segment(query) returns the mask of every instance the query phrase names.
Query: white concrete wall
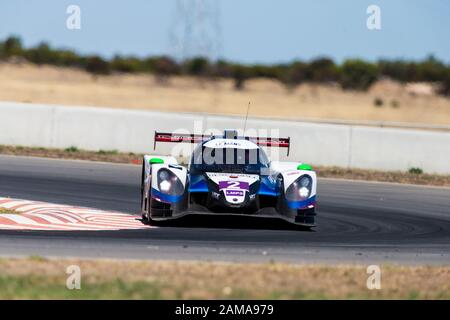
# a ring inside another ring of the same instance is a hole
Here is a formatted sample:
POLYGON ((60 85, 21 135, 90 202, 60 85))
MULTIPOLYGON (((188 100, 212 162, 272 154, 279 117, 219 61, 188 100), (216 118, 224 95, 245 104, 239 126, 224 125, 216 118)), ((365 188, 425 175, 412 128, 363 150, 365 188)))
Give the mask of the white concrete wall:
MULTIPOLYGON (((152 151, 154 131, 168 131, 206 133, 217 133, 227 128, 240 129, 244 128, 244 120, 239 117, 206 115, 196 114, 137 111, 101 108, 56 106, 0 102, 0 144, 62 148, 73 146, 89 150, 117 150, 126 152, 172 154, 176 156, 190 153, 191 145, 158 143, 156 151, 152 151)), ((291 137, 291 151, 288 158, 284 149, 274 149, 270 150, 273 159, 301 161, 318 165, 389 170, 406 170, 411 167, 419 167, 428 172, 443 173, 450 174, 450 132, 446 132, 369 127, 348 125, 340 125, 261 119, 248 119, 246 129, 247 134, 257 133, 263 136, 278 132, 281 137, 291 137)))

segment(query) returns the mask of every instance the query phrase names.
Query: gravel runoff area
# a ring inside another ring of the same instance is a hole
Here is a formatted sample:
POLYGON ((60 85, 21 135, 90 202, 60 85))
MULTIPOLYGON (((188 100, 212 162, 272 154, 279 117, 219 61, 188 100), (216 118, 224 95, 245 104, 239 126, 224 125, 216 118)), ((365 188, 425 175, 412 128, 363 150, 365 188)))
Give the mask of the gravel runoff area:
MULTIPOLYGON (((390 182, 423 185, 441 186, 450 187, 450 175, 440 175, 423 173, 421 168, 410 168, 409 172, 393 171, 381 171, 361 169, 351 169, 336 167, 313 166, 317 172, 319 177, 371 181, 390 182)), ((81 150, 75 147, 63 149, 55 149, 0 145, 0 154, 41 157, 63 159, 70 159, 96 161, 119 163, 128 163, 140 165, 142 160, 143 154, 127 153, 121 153, 115 150, 107 150, 91 151, 81 150)))

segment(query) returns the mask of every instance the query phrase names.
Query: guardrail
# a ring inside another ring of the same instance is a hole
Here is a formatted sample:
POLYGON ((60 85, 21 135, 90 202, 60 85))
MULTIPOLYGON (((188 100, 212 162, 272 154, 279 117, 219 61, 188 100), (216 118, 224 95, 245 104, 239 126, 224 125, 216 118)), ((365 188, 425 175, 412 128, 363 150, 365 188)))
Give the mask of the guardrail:
MULTIPOLYGON (((153 152, 153 139, 154 131, 168 131, 208 133, 213 129, 218 131, 229 128, 243 128, 245 121, 240 117, 184 113, 172 113, 86 107, 61 106, 0 102, 1 123, 0 128, 0 144, 61 148, 73 146, 88 150, 116 150, 125 152, 171 154, 178 156, 189 156, 191 145, 177 146, 162 144, 153 152)), ((278 132, 280 136, 291 136, 291 151, 288 157, 282 152, 278 151, 279 159, 306 162, 318 165, 387 170, 406 170, 412 167, 418 167, 429 173, 450 174, 450 132, 433 131, 341 124, 314 123, 301 121, 270 120, 259 118, 249 118, 246 127, 260 134, 278 132)), ((271 150, 273 158, 277 156, 276 151, 271 150)))

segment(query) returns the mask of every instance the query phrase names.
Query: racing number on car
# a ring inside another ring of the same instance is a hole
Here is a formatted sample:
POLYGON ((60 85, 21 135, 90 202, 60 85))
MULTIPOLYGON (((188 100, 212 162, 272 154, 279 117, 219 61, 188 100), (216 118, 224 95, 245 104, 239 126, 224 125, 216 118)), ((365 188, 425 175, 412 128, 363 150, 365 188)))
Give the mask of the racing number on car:
POLYGON ((228 184, 228 188, 235 189, 240 189, 240 183, 237 181, 229 181, 228 184))
POLYGON ((225 189, 232 189, 247 190, 249 189, 249 185, 247 182, 233 181, 222 181, 220 182, 219 183, 219 188, 220 190, 225 189))

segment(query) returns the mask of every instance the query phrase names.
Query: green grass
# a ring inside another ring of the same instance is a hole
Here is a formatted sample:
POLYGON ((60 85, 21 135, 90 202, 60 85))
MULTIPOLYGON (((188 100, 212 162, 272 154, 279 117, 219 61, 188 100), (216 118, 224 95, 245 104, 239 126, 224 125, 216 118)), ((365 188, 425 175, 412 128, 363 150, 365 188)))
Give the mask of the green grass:
POLYGON ((381 290, 369 290, 366 286, 367 275, 365 266, 294 265, 279 263, 250 264, 238 263, 162 261, 132 261, 48 259, 38 256, 32 256, 27 259, 7 258, 0 259, 0 299, 450 299, 450 266, 432 266, 417 267, 386 265, 381 267, 383 273, 381 290), (81 290, 69 290, 66 286, 68 275, 66 271, 69 265, 78 265, 81 271, 81 290))
POLYGON ((61 278, 51 278, 40 276, 0 276, 0 298, 3 299, 163 299, 161 287, 157 283, 135 282, 126 282, 120 279, 108 281, 92 282, 82 282, 80 290, 70 290, 66 288, 65 279, 61 278))
POLYGON ((100 150, 99 149, 98 154, 103 155, 116 155, 120 153, 116 150, 100 150))
POLYGON ((73 146, 69 147, 63 150, 66 152, 72 153, 76 153, 80 151, 77 147, 73 146))
MULTIPOLYGON (((66 288, 65 279, 60 277, 28 276, 0 276, 0 299, 152 299, 182 299, 186 296, 182 293, 189 288, 178 287, 176 283, 166 283, 143 281, 126 281, 122 279, 116 279, 104 281, 82 281, 80 290, 70 290, 66 288)), ((374 291, 367 290, 343 295, 335 295, 323 289, 318 289, 309 291, 299 288, 292 292, 270 291, 261 296, 250 290, 237 288, 225 296, 221 290, 208 290, 210 298, 215 299, 219 298, 232 299, 279 299, 386 299, 392 298, 391 293, 382 290, 374 291)), ((430 295, 425 292, 420 292, 414 289, 406 292, 401 298, 410 300, 425 299, 430 295)), ((450 290, 437 292, 431 296, 440 299, 450 299, 450 290)), ((188 299, 203 299, 205 295, 192 293, 188 299)))
POLYGON ((47 258, 44 257, 39 255, 32 255, 28 257, 29 260, 35 262, 43 262, 47 261, 47 258))

